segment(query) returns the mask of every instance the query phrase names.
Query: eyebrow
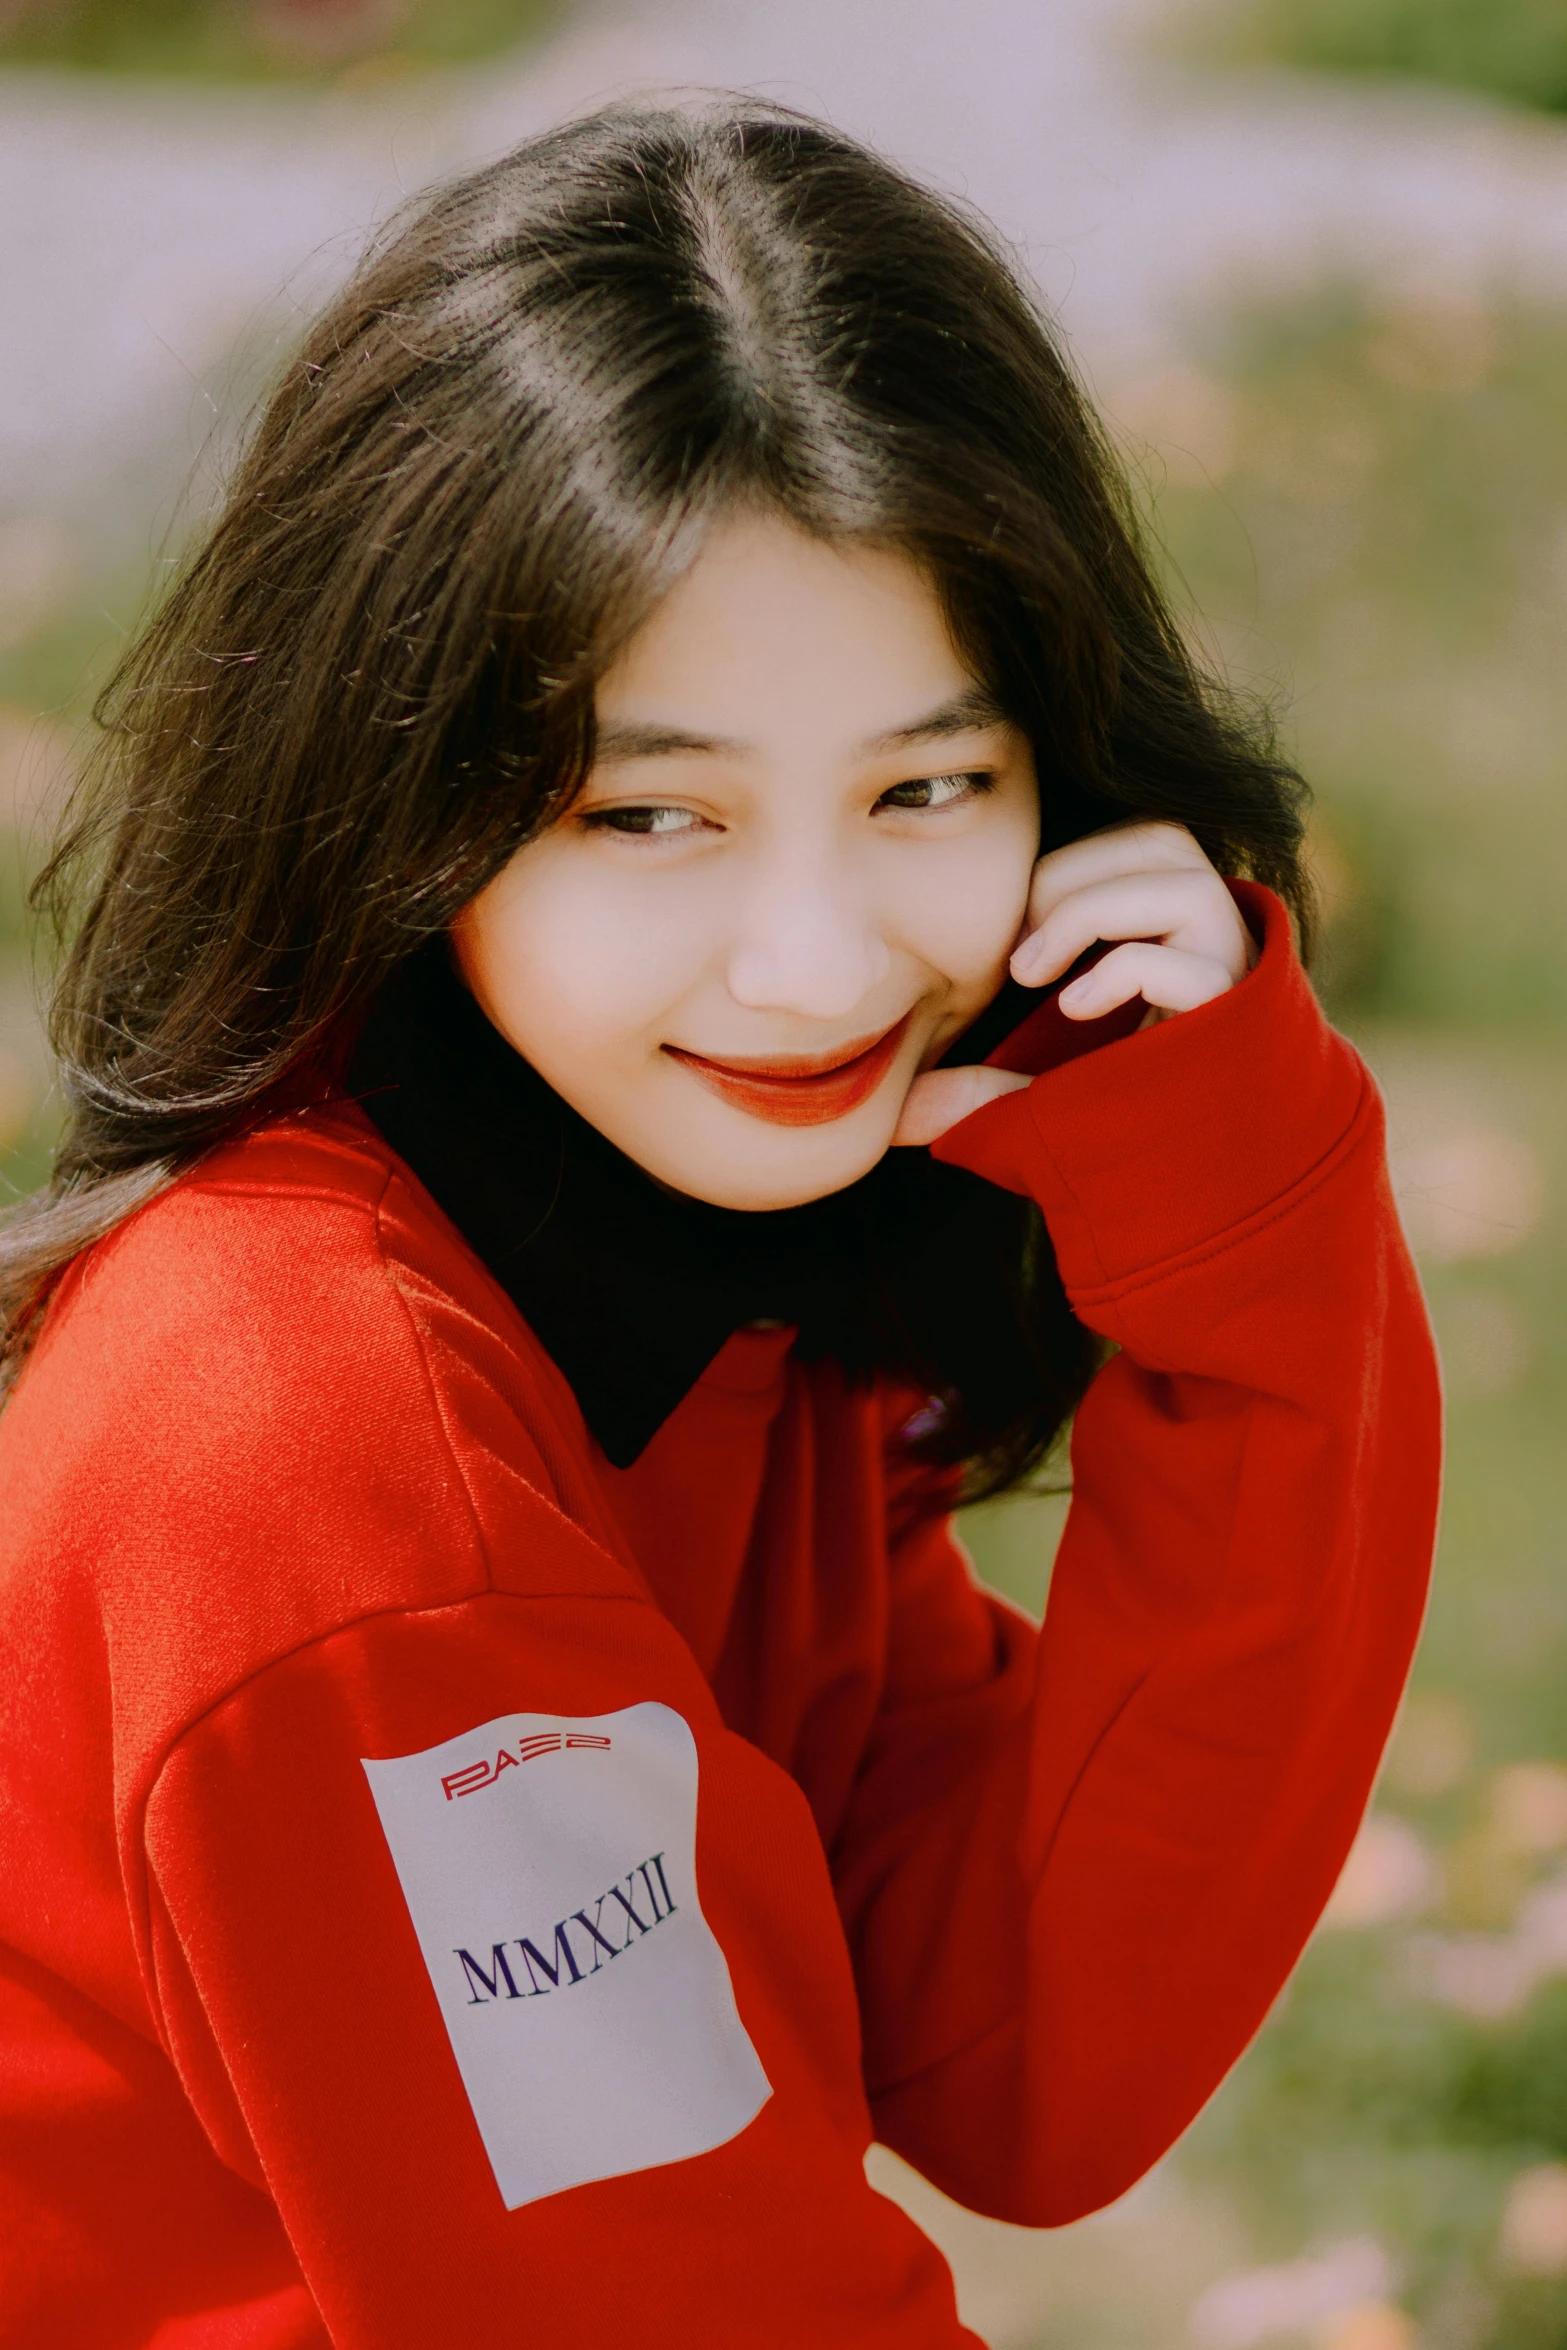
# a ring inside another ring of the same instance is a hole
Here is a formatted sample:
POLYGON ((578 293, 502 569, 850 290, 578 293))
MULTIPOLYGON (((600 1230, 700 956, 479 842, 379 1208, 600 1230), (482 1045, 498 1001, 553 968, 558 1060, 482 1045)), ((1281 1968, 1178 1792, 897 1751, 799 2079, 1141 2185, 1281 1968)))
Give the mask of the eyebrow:
POLYGON ((860 746, 862 753, 869 754, 891 751, 916 742, 942 739, 1010 724, 1006 713, 996 696, 977 685, 956 695, 913 722, 872 737, 860 746))
MULTIPOLYGON (((605 764, 668 756, 717 755, 745 756, 756 748, 738 739, 699 733, 687 729, 634 722, 608 721, 596 730, 596 759, 605 764)), ((858 746, 859 756, 874 756, 924 741, 938 740, 1011 723, 997 698, 984 688, 976 687, 964 690, 913 721, 869 737, 858 746)))

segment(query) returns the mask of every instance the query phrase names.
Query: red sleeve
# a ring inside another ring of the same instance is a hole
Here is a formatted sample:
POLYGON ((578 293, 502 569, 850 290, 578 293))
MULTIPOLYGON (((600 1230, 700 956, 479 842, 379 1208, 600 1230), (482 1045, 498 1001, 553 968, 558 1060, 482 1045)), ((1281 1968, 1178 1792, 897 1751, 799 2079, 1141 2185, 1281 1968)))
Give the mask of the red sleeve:
POLYGON ((146 1938, 160 2034, 206 2134, 229 2170, 269 2193, 336 2350, 433 2350, 434 2345, 625 2335, 660 2350, 706 2338, 772 2350, 971 2350, 940 2256, 866 2180, 854 1997, 820 1842, 800 1791, 752 1745, 729 1733, 679 1636, 540 1502, 512 1530, 545 1558, 530 1596, 492 1590, 443 1606, 377 1614, 314 1642, 256 1675, 184 1734, 146 1807, 146 1938))
POLYGON ((1066 2222, 1122 2193, 1186 2126, 1256 2030, 1321 1911, 1364 1808, 1418 1632, 1434 1536, 1440 1408, 1429 1328, 1387 1188, 1379 1097, 1353 1050, 1321 1020, 1275 898, 1241 887, 1265 941, 1255 973, 1217 1001, 1052 1070, 949 1131, 936 1154, 1035 1198, 1045 1213, 1074 1311, 1118 1348, 1078 1413, 1072 1451, 1074 1495, 1038 1646, 1006 1608, 990 1608, 998 1664, 963 1697, 920 1693, 920 1644, 951 1654, 962 1561, 940 1524, 911 1525, 895 1553, 908 1698, 891 1694, 838 1854, 837 1876, 867 2020, 867 2076, 879 2135, 960 2200, 1026 2224, 1066 2222))

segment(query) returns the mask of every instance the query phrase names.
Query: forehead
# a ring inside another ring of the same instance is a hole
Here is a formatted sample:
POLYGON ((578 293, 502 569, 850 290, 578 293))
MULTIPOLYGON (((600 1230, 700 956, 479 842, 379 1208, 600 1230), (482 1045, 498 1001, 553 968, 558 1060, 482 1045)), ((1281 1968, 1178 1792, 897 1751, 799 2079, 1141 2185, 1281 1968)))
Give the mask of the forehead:
POLYGON ((599 721, 632 720, 745 741, 775 730, 834 732, 859 740, 906 725, 912 717, 976 684, 951 639, 938 594, 919 566, 898 551, 815 540, 777 517, 745 515, 717 524, 691 567, 632 640, 598 687, 599 721))

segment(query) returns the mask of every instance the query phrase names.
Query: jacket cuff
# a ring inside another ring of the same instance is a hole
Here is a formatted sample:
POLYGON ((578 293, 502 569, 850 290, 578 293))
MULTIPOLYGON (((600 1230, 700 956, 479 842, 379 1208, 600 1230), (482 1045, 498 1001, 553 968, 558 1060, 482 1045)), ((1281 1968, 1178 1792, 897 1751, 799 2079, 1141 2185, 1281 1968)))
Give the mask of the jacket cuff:
POLYGON ((931 1146, 933 1156, 1035 1200, 1045 1214, 1066 1288, 1077 1292, 1118 1284, 1218 1239, 1294 1190, 1335 1147, 1355 1119, 1370 1081, 1354 1050, 1326 1024, 1296 954, 1287 911, 1275 894, 1252 882, 1230 885, 1262 948, 1248 977, 1209 1003, 1046 1070, 1030 1084, 968 1115, 931 1146))

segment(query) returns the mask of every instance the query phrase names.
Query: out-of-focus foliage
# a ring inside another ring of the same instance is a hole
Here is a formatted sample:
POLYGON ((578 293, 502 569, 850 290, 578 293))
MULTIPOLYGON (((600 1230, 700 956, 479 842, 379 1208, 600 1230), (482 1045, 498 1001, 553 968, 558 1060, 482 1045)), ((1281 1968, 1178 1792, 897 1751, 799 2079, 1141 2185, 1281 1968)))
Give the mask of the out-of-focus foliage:
MULTIPOLYGON (((34 964, 26 906, 26 881, 38 855, 39 831, 35 820, 4 821, 9 811, 0 800, 0 1212, 47 1177, 58 1112, 34 1012, 34 964)), ((34 771, 48 754, 48 739, 27 713, 0 708, 0 764, 8 760, 34 771)))
POLYGON ((461 63, 515 46, 535 33, 553 11, 552 0, 22 0, 0 16, 0 64, 52 64, 91 71, 239 81, 349 78, 363 85, 424 66, 461 63))
POLYGON ((87 727, 90 705, 150 592, 144 567, 127 572, 122 554, 105 554, 59 523, 27 515, 0 523, 0 1210, 46 1178, 59 1110, 35 1014, 35 976, 47 979, 47 952, 34 933, 26 902, 28 880, 42 862, 87 727))
POLYGON ((1567 11, 1558 0, 1242 0, 1240 5, 1204 13, 1199 38, 1205 55, 1238 60, 1276 60, 1314 69, 1424 79, 1465 87, 1536 107, 1567 111, 1567 11))
POLYGON ((1567 732, 1567 444, 1567 315, 1511 307, 1438 285, 1389 296, 1338 283, 1301 300, 1245 307, 1194 339, 1194 360, 1111 390, 1111 403, 1143 468, 1169 560, 1232 678, 1287 695, 1289 735, 1320 797, 1322 876, 1332 920, 1323 980, 1339 1009, 1459 1023, 1552 1019, 1567 1008, 1567 932, 1559 918, 1560 877, 1567 864, 1562 748, 1567 732))

